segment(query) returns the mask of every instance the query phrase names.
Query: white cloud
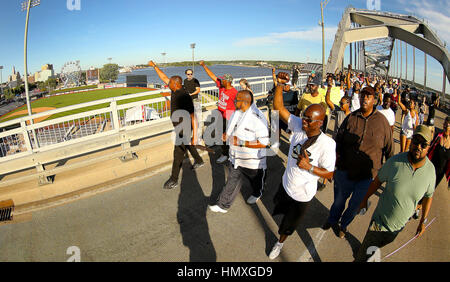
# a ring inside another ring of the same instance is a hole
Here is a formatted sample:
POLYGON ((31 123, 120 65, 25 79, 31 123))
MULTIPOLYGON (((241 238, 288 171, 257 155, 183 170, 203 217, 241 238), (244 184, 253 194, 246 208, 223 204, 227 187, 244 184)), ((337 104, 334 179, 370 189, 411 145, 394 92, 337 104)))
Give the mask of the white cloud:
POLYGON ((450 9, 450 1, 434 1, 432 2, 428 0, 412 0, 407 2, 399 1, 409 7, 404 9, 422 19, 424 18, 435 32, 437 32, 437 36, 443 41, 450 43, 450 17, 449 13, 450 9))
MULTIPOLYGON (((238 41, 234 42, 234 46, 240 46, 238 47, 249 46, 274 45, 286 40, 293 40, 316 41, 322 41, 322 30, 320 26, 319 26, 304 30, 294 31, 290 31, 279 33, 271 33, 267 35, 259 37, 255 37, 245 38, 238 41)), ((325 27, 325 40, 334 40, 334 36, 337 30, 337 27, 325 27)))

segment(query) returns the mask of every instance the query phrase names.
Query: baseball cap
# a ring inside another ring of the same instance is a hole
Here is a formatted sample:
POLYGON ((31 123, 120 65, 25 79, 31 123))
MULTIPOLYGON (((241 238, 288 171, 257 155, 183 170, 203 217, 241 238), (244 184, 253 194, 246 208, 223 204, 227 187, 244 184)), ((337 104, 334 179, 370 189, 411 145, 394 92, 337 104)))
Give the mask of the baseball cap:
POLYGON ((320 78, 317 76, 315 77, 310 81, 307 83, 310 85, 320 85, 321 83, 320 78))
POLYGON ((233 82, 233 78, 231 74, 225 74, 221 77, 219 77, 223 80, 226 80, 230 82, 230 83, 233 82))
POLYGON ((369 95, 376 96, 375 93, 375 89, 373 87, 369 86, 366 86, 368 87, 364 87, 361 91, 361 94, 365 93, 367 96, 367 94, 369 95))
POLYGON ((419 135, 423 137, 426 141, 428 143, 430 143, 432 140, 432 135, 430 130, 427 126, 423 125, 418 125, 415 130, 413 134, 414 135, 419 135))

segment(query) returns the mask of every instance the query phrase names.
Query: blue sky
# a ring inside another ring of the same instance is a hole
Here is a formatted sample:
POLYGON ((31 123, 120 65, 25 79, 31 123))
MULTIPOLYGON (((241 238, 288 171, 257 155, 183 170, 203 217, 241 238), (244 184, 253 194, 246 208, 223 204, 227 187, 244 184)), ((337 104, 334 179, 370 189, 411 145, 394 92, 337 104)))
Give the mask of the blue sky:
MULTIPOLYGON (((248 59, 302 61, 321 62, 321 37, 319 24, 320 16, 320 0, 286 0, 282 1, 250 0, 207 1, 199 0, 184 1, 174 0, 167 1, 139 0, 80 0, 82 9, 70 11, 67 7, 67 0, 41 0, 41 4, 31 10, 28 43, 28 72, 33 73, 38 71, 43 64, 51 63, 58 73, 65 62, 79 59, 83 69, 93 66, 99 67, 108 62, 107 58, 111 57, 113 62, 123 65, 141 64, 151 59, 157 62, 163 62, 162 52, 167 52, 166 61, 171 62, 191 59, 192 51, 189 44, 196 42, 195 59, 214 60, 248 59)), ((10 73, 13 65, 23 74, 23 39, 26 13, 20 10, 21 0, 1 0, 0 5, 0 33, 3 39, 0 45, 0 65, 4 65, 3 82, 10 73)), ((450 23, 449 11, 450 5, 448 0, 423 1, 415 0, 397 0, 391 1, 381 0, 381 9, 390 12, 414 14, 422 18, 427 18, 443 40, 450 41, 448 27, 450 23)), ((326 32, 326 59, 332 45, 336 28, 346 7, 350 5, 356 8, 367 8, 367 0, 330 0, 324 12, 326 32)), ((439 90, 442 86, 442 67, 433 59, 429 57, 428 74, 430 84, 439 90)), ((416 69, 416 77, 423 79, 423 64, 418 63, 416 69)), ((417 62, 423 62, 423 55, 417 54, 417 62)))

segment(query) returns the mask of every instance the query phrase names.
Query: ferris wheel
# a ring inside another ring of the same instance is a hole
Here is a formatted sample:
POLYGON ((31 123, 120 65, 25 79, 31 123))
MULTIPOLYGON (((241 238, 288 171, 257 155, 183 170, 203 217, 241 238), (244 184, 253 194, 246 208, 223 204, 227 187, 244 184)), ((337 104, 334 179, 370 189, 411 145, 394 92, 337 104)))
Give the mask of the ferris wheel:
POLYGON ((81 72, 81 68, 79 62, 81 61, 77 60, 79 61, 70 61, 65 63, 62 68, 61 73, 61 80, 62 80, 64 84, 64 88, 65 88, 69 85, 73 85, 78 86, 80 83, 81 72))

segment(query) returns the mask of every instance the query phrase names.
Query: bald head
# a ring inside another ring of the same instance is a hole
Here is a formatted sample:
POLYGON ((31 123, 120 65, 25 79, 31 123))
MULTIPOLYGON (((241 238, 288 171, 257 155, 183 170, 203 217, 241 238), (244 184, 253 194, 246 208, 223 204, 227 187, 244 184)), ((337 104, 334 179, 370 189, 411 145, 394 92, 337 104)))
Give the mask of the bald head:
POLYGON ((323 121, 325 117, 326 112, 322 105, 318 104, 313 104, 309 106, 308 106, 305 111, 305 115, 309 116, 310 117, 315 120, 318 120, 323 121))
POLYGON ((323 123, 325 116, 325 110, 322 105, 317 104, 313 104, 309 106, 308 106, 304 112, 302 118, 302 128, 306 133, 308 137, 314 136, 318 134, 320 134, 323 123))

